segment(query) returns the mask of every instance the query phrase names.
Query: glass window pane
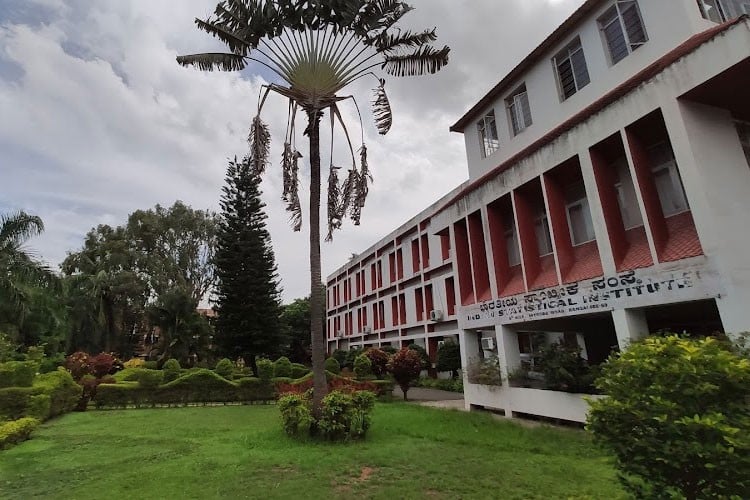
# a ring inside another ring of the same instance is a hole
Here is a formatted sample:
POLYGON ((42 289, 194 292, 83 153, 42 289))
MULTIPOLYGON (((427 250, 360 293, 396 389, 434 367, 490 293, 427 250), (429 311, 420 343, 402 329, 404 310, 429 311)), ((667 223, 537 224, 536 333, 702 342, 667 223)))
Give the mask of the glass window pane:
POLYGON ((606 26, 603 31, 609 48, 613 64, 618 62, 629 54, 623 31, 618 21, 615 21, 606 26))
POLYGON ((590 81, 583 50, 579 49, 571 55, 571 61, 575 75, 576 85, 578 90, 587 85, 590 81))
POLYGON ((588 208, 586 203, 577 203, 568 207, 568 216, 573 245, 578 245, 590 241, 594 239, 593 226, 588 208))
POLYGON ((540 256, 543 256, 552 253, 552 245, 548 223, 546 215, 537 219, 535 226, 535 232, 540 256))
POLYGON ((633 50, 646 41, 646 34, 640 16, 637 5, 634 2, 622 8, 622 14, 623 22, 629 41, 631 50, 633 50))
POLYGON ((530 106, 528 98, 528 94, 525 92, 518 97, 520 97, 522 114, 523 114, 523 123, 524 129, 532 124, 532 119, 530 110, 530 106))

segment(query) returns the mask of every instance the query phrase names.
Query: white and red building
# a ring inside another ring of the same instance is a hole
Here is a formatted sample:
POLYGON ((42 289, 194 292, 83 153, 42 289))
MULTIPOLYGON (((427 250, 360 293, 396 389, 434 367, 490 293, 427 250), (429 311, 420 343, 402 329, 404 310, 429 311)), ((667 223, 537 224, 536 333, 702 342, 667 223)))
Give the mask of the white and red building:
MULTIPOLYGON (((505 376, 521 367, 532 369, 540 346, 557 340, 577 343, 591 364, 603 361, 611 351, 657 330, 734 333, 750 330, 750 261, 747 257, 750 240, 750 31, 750 0, 589 0, 450 128, 464 134, 470 179, 328 277, 328 349, 419 342, 434 356, 439 341, 449 336, 459 337, 464 367, 488 355, 498 355, 505 376)), ((584 421, 587 405, 579 395, 505 385, 491 389, 465 381, 466 403, 517 414, 584 421)))

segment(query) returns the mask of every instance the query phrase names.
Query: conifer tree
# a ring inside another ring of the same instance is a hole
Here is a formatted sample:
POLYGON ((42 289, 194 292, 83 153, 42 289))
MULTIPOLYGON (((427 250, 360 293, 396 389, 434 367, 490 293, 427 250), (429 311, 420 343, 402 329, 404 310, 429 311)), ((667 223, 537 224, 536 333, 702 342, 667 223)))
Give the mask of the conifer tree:
POLYGON ((253 174, 247 157, 239 163, 236 158, 229 162, 221 202, 221 219, 219 224, 218 243, 215 262, 217 278, 216 297, 217 316, 214 343, 220 356, 228 357, 233 360, 241 356, 255 371, 255 359, 261 356, 274 356, 279 350, 283 341, 279 322, 280 302, 277 271, 269 233, 266 227, 265 205, 260 198, 259 176, 253 174))

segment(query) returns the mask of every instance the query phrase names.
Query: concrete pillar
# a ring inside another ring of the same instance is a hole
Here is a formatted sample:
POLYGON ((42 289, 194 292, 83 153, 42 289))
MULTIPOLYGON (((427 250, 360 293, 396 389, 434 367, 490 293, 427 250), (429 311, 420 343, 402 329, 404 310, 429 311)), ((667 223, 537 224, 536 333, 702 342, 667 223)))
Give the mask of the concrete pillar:
POLYGON ((644 309, 616 309, 612 311, 612 317, 614 324, 619 347, 621 351, 625 350, 631 342, 641 339, 648 336, 649 332, 644 309))
POLYGON ((495 328, 495 333, 498 356, 505 385, 508 379, 508 374, 518 369, 521 365, 520 352, 517 331, 506 325, 497 325, 495 328))
POLYGON ((724 292, 716 301, 725 331, 730 334, 750 330, 750 317, 747 313, 747 306, 750 302, 750 262, 747 258, 747 250, 750 246, 750 234, 747 230, 747 215, 750 211, 750 171, 731 113, 727 110, 686 101, 675 101, 663 108, 664 117, 702 247, 707 258, 718 268, 724 292))
MULTIPOLYGON (((461 330, 459 334, 459 341, 461 360, 463 382, 465 386, 468 384, 468 372, 467 368, 469 364, 479 359, 478 333, 470 330, 461 330)), ((465 397, 465 410, 471 410, 469 400, 465 397)))
POLYGON ((584 151, 579 154, 579 159, 580 167, 584 183, 593 225, 602 268, 605 275, 616 274, 616 269, 615 260, 602 207, 599 191, 597 187, 592 160, 589 151, 584 151))

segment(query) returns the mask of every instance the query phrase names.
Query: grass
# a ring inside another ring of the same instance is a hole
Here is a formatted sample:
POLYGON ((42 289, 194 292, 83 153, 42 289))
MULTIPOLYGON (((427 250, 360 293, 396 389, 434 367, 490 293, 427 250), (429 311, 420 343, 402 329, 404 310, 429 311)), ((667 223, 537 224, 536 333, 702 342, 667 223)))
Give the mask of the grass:
POLYGON ((0 498, 237 498, 380 498, 392 500, 396 498, 501 498, 505 499, 564 498, 620 498, 625 496, 617 484, 611 461, 597 450, 583 431, 546 428, 528 429, 509 422, 500 422, 488 415, 431 409, 402 403, 376 405, 373 427, 365 443, 341 444, 295 441, 283 435, 275 406, 240 406, 87 412, 70 414, 41 426, 32 440, 0 453, 0 498))

